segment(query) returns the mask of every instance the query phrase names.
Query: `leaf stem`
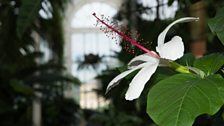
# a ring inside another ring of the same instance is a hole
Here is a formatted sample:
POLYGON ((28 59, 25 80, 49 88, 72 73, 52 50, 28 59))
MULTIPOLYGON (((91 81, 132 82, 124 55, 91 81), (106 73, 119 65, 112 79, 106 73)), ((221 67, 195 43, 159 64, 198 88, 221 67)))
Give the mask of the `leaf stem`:
POLYGON ((169 61, 168 64, 168 66, 178 72, 183 73, 192 73, 192 71, 190 71, 190 69, 185 66, 182 65, 172 61, 169 61))

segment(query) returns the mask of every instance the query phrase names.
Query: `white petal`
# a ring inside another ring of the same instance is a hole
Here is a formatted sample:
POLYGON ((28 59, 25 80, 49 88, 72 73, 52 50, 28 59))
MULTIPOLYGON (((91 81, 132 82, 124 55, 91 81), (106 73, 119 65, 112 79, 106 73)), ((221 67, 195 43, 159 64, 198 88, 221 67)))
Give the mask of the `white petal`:
POLYGON ((120 80, 126 76, 134 71, 143 67, 147 65, 147 63, 142 63, 144 64, 141 64, 134 68, 123 72, 117 76, 108 84, 107 88, 106 93, 112 88, 117 85, 120 80))
POLYGON ((157 46, 156 49, 162 59, 163 58, 173 60, 175 60, 183 56, 184 52, 184 45, 182 41, 181 37, 177 36, 174 36, 170 41, 161 46, 157 46))
POLYGON ((200 18, 192 17, 184 17, 186 18, 181 18, 173 22, 168 26, 167 26, 163 32, 159 34, 161 35, 158 36, 158 41, 157 39, 158 43, 158 46, 161 46, 163 43, 164 45, 165 37, 168 31, 174 24, 186 22, 196 21, 200 18))
POLYGON ((138 73, 133 79, 131 83, 130 82, 129 87, 126 93, 125 98, 127 100, 133 100, 139 97, 144 88, 144 87, 146 83, 151 77, 154 72, 155 72, 157 67, 158 67, 159 63, 159 61, 156 63, 147 65, 147 66, 141 69, 138 73))
MULTIPOLYGON (((136 67, 137 63, 136 65, 132 65, 135 64, 133 63, 139 61, 144 62, 148 62, 152 63, 152 64, 157 62, 158 60, 158 59, 154 57, 147 53, 140 55, 133 58, 128 64, 128 69, 133 69, 131 68, 136 67)), ((153 50, 152 52, 156 54, 153 50)))

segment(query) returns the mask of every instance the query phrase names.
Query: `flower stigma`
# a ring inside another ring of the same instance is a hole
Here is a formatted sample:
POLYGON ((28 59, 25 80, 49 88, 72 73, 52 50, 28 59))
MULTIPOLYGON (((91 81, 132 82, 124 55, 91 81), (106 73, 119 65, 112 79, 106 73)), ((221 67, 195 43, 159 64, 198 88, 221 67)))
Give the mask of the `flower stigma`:
POLYGON ((124 39, 132 44, 145 52, 150 54, 152 56, 158 59, 160 59, 160 57, 155 53, 154 53, 148 49, 138 43, 132 39, 130 38, 122 32, 111 26, 103 20, 99 18, 96 14, 96 13, 91 14, 97 19, 97 21, 101 22, 101 23, 110 29, 114 32, 116 33, 124 39))

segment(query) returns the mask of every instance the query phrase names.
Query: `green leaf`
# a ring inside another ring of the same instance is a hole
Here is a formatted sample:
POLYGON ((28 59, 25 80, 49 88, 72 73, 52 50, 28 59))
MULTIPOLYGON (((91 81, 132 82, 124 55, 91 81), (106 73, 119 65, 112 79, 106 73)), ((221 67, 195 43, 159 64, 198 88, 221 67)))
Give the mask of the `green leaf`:
POLYGON ((33 89, 29 86, 24 84, 20 81, 16 80, 12 80, 10 84, 10 85, 14 90, 15 91, 19 93, 21 93, 27 95, 32 95, 33 93, 33 89))
POLYGON ((18 36, 21 37, 28 27, 30 26, 37 15, 41 4, 40 5, 41 1, 42 0, 22 0, 22 4, 19 10, 19 12, 17 22, 17 26, 16 28, 18 36))
POLYGON ((196 117, 202 114, 207 114, 212 115, 216 113, 224 103, 224 80, 221 76, 217 75, 213 75, 205 78, 201 78, 193 74, 178 74, 171 77, 161 81, 154 86, 149 92, 147 102, 147 112, 150 117, 154 120, 154 122, 160 126, 192 126, 193 123, 196 117))
POLYGON ((153 84, 154 82, 155 84, 162 80, 167 78, 173 75, 179 73, 167 67, 158 67, 156 71, 150 80, 153 80, 153 84))
POLYGON ((168 0, 168 6, 171 6, 173 4, 174 0, 168 0))
POLYGON ((194 63, 194 67, 201 69, 207 76, 210 75, 211 75, 217 72, 224 64, 224 55, 216 53, 214 54, 212 54, 208 55, 196 60, 194 63))
POLYGON ((11 107, 12 106, 2 100, 0 100, 0 114, 7 113, 10 111, 13 111, 13 108, 11 107))
POLYGON ((195 60, 195 56, 191 53, 186 53, 188 54, 184 54, 184 56, 177 60, 178 63, 185 66, 192 66, 195 60))
POLYGON ((224 17, 223 13, 224 11, 224 7, 219 10, 214 18, 209 19, 208 24, 212 32, 218 36, 218 37, 221 41, 224 46, 224 17))
POLYGON ((35 84, 35 83, 42 84, 48 84, 52 83, 57 85, 57 82, 66 82, 73 83, 75 85, 79 85, 81 82, 76 78, 69 75, 65 75, 61 73, 55 72, 56 73, 51 73, 41 72, 40 75, 37 76, 35 75, 28 76, 25 80, 26 83, 35 84))

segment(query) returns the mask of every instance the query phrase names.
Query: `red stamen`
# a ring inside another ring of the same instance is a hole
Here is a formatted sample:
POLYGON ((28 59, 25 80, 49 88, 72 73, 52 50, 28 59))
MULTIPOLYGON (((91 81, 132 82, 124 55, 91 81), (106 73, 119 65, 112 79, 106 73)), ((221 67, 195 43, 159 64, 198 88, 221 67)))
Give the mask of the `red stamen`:
POLYGON ((160 59, 160 57, 156 54, 152 52, 146 48, 136 42, 128 37, 124 34, 116 29, 109 25, 105 22, 96 16, 96 13, 93 13, 93 16, 99 21, 110 29, 115 32, 122 37, 127 41, 129 41, 129 42, 137 47, 142 50, 154 57, 160 59))

